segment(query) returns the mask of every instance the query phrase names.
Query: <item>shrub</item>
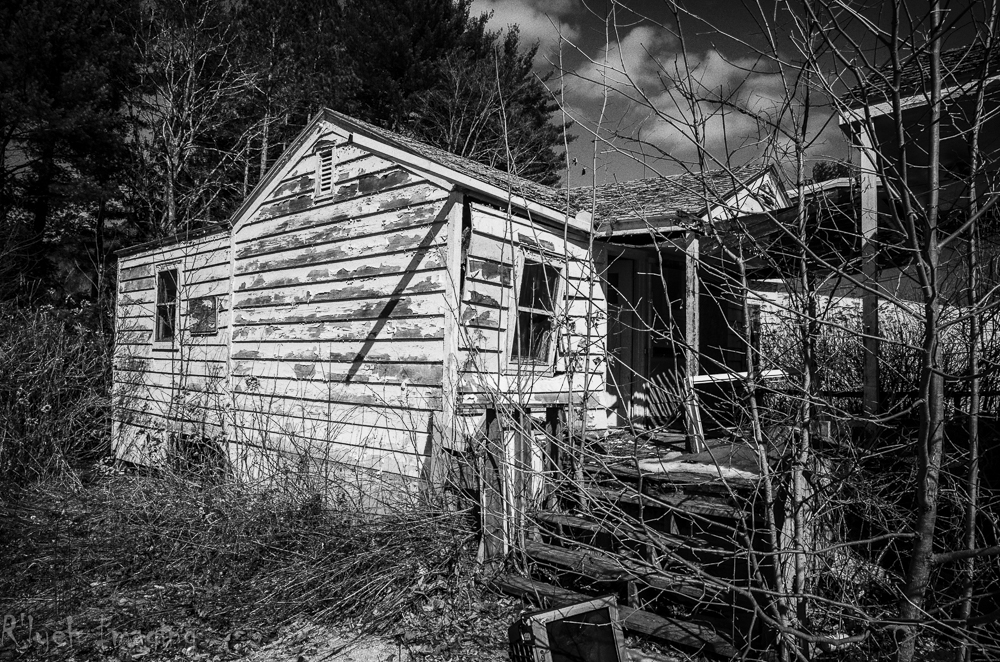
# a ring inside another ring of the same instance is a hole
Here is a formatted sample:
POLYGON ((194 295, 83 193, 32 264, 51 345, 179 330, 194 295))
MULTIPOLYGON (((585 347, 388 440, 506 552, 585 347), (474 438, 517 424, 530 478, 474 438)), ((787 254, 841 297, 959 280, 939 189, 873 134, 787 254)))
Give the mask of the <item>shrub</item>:
POLYGON ((86 322, 94 316, 88 304, 69 310, 49 307, 27 310, 3 303, 0 307, 0 484, 7 488, 24 483, 43 474, 98 457, 109 450, 110 420, 109 394, 110 378, 109 341, 99 332, 92 330, 86 322))

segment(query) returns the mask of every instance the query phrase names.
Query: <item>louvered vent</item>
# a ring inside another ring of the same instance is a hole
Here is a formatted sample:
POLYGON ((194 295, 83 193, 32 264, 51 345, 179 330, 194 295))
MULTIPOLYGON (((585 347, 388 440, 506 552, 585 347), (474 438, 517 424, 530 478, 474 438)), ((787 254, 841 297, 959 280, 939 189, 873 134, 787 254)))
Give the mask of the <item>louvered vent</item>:
POLYGON ((316 196, 318 198, 329 196, 333 194, 334 174, 334 149, 331 147, 317 151, 318 158, 316 196))

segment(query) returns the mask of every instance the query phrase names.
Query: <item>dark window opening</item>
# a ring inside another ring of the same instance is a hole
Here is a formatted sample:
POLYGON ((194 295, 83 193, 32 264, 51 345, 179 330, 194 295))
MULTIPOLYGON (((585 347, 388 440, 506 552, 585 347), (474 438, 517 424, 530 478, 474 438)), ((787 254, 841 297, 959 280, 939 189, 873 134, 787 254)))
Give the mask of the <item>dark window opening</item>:
POLYGON ((177 313, 178 279, 178 269, 168 269, 157 272, 156 320, 155 333, 155 341, 160 342, 172 341, 175 337, 177 313))
POLYGON ((532 261, 526 261, 523 268, 517 302, 517 311, 511 358, 521 361, 543 363, 548 363, 552 341, 557 290, 560 270, 550 265, 532 261))
POLYGON ((749 323, 748 328, 750 336, 749 339, 751 365, 746 368, 749 370, 755 370, 760 369, 760 360, 762 329, 762 307, 758 304, 748 304, 749 323))

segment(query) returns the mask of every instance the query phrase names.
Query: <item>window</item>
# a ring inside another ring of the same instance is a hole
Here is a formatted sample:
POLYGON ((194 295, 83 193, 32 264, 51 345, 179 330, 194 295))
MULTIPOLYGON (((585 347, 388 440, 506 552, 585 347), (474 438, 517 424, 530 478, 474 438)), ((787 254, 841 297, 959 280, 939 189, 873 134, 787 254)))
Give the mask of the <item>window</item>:
POLYGON ((212 335, 216 333, 218 328, 217 317, 217 299, 213 296, 193 298, 188 302, 188 312, 189 320, 188 330, 193 335, 212 335))
POLYGON ((334 182, 334 149, 331 145, 317 150, 317 161, 316 182, 315 197, 317 198, 329 196, 333 194, 334 182))
POLYGON ((178 281, 178 268, 170 268, 157 271, 155 342, 171 342, 175 336, 177 316, 178 281))
POLYGON ((511 353, 512 360, 523 362, 549 364, 554 328, 554 320, 560 274, 560 270, 553 266, 539 261, 525 260, 522 269, 516 305, 516 314, 511 353))

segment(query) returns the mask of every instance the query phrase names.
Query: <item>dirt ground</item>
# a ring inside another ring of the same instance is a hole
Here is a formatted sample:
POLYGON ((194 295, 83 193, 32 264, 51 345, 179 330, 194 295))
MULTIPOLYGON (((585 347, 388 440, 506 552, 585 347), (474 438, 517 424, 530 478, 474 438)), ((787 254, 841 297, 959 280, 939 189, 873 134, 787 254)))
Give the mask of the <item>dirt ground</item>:
MULTIPOLYGON (((492 590, 490 577, 474 561, 474 550, 461 524, 403 520, 412 528, 394 532, 394 524, 372 529, 344 523, 332 526, 312 509, 312 499, 289 508, 265 501, 264 511, 227 490, 207 490, 194 483, 120 474, 112 476, 71 477, 42 482, 0 504, 0 661, 107 662, 168 662, 193 661, 218 662, 447 662, 508 660, 507 627, 523 613, 536 607, 492 590)), ((659 653, 632 654, 633 662, 684 662, 690 658, 659 653)), ((639 649, 639 641, 629 640, 630 648, 639 649)))
MULTIPOLYGON (((291 619, 278 583, 298 580, 298 574, 273 572, 266 557, 257 568, 215 557, 259 540, 232 535, 238 511, 216 503, 213 512, 200 519, 171 518, 183 506, 153 502, 128 517, 125 531, 116 511, 132 507, 120 493, 123 485, 72 481, 41 484, 14 500, 0 501, 0 661, 172 661, 188 660, 257 662, 339 660, 349 662, 507 660, 506 628, 527 605, 489 589, 489 579, 456 555, 453 565, 429 570, 430 555, 407 559, 372 557, 391 568, 371 568, 371 581, 361 585, 357 601, 367 606, 352 611, 341 594, 335 607, 323 603, 327 596, 314 588, 308 599, 316 602, 291 619), (382 601, 372 601, 371 594, 382 594, 382 601), (217 534, 231 536, 220 543, 217 534)), ((314 538, 305 537, 280 552, 290 563, 311 550, 314 538)), ((309 525, 279 523, 282 527, 267 545, 279 544, 309 525)), ((322 579, 324 557, 319 552, 302 567, 322 579)), ((118 477, 127 486, 145 488, 142 478, 118 477)))

